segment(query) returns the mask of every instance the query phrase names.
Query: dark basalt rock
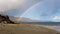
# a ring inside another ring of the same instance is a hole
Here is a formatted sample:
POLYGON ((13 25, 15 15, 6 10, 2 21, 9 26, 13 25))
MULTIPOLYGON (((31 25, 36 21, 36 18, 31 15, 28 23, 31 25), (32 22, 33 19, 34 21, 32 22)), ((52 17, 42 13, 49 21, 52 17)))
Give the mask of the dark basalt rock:
POLYGON ((6 15, 0 14, 0 23, 9 24, 14 24, 14 22, 10 20, 8 15, 6 15))

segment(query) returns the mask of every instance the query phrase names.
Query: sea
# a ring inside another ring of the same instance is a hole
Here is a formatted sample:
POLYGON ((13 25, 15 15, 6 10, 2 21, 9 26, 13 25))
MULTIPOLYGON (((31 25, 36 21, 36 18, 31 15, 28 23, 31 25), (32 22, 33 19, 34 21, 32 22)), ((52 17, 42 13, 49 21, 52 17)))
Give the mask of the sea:
POLYGON ((40 25, 48 26, 52 26, 55 27, 55 30, 60 33, 60 22, 20 22, 20 24, 29 24, 40 25))
POLYGON ((20 24, 35 24, 42 25, 53 26, 60 26, 60 22, 20 22, 20 24))

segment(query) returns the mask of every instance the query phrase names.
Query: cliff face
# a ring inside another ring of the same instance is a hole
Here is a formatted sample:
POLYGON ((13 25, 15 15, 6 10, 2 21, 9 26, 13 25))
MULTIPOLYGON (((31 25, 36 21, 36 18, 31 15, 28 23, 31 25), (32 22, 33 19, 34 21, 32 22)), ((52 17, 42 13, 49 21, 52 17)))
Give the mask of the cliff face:
POLYGON ((6 15, 0 14, 0 23, 4 23, 6 24, 13 23, 11 24, 15 23, 10 20, 8 15, 6 15))

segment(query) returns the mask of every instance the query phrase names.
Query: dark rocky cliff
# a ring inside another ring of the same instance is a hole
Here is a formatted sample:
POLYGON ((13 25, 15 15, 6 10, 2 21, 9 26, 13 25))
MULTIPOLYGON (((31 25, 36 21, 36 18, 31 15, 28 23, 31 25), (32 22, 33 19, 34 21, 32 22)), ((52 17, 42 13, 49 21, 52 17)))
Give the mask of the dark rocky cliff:
POLYGON ((0 14, 0 23, 9 24, 14 24, 14 22, 10 20, 8 15, 6 15, 0 14))

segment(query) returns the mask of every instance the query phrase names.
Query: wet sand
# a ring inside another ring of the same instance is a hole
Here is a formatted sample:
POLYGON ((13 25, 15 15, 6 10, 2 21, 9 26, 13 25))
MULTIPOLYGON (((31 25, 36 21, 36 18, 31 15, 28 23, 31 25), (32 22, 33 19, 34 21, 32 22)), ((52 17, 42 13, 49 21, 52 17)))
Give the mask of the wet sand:
POLYGON ((0 34, 60 34, 60 33, 58 33, 54 30, 46 28, 42 26, 38 26, 29 24, 3 24, 5 25, 1 25, 0 28, 0 34))

